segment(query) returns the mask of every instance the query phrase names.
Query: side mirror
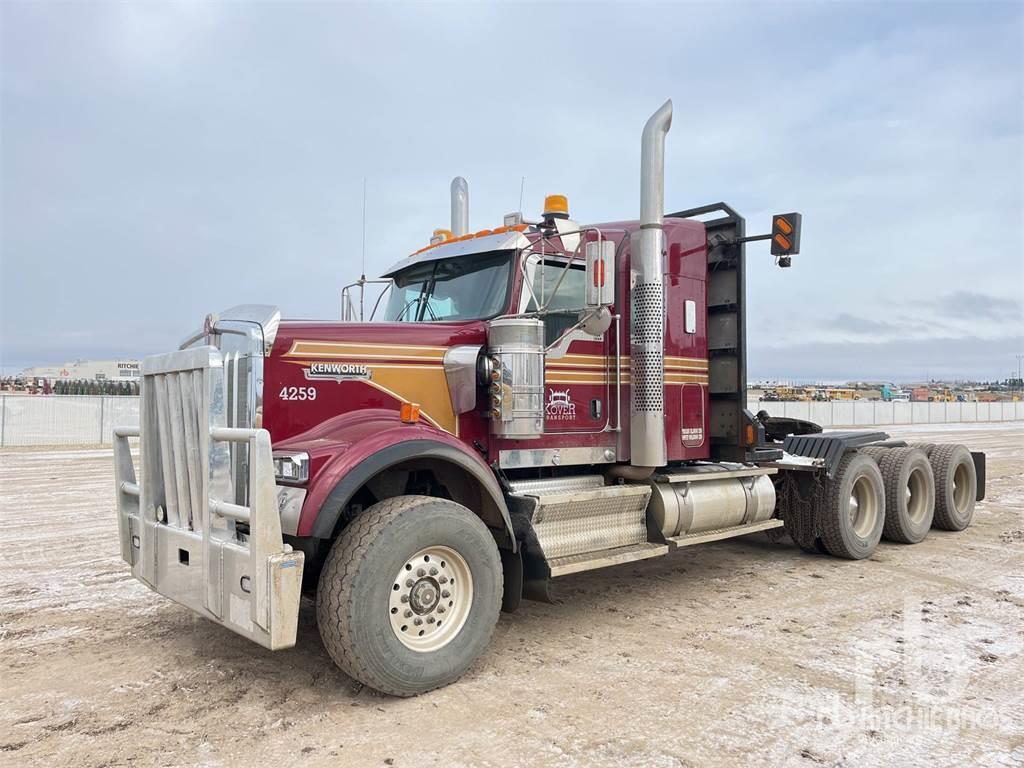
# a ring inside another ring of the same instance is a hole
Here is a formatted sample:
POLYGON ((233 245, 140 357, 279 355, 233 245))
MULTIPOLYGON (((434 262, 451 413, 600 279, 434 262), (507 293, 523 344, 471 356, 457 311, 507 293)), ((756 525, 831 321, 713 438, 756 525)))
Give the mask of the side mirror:
POLYGON ((611 306, 615 299, 615 242, 607 240, 587 242, 585 251, 586 263, 586 306, 591 307, 604 307, 611 306))

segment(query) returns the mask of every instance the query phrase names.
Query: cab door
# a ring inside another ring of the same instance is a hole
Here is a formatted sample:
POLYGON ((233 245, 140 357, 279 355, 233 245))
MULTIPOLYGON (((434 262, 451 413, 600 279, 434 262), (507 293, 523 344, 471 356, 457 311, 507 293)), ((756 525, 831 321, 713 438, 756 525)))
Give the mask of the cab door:
MULTIPOLYGON (((617 418, 615 399, 615 362, 612 349, 614 327, 600 335, 592 335, 577 326, 581 312, 585 311, 585 264, 580 260, 570 262, 563 257, 546 257, 542 264, 539 256, 528 267, 533 293, 524 289, 524 311, 535 311, 537 302, 547 305, 548 312, 544 317, 547 351, 545 363, 545 433, 600 433, 617 418)), ((612 433, 607 433, 609 445, 613 443, 612 433)))

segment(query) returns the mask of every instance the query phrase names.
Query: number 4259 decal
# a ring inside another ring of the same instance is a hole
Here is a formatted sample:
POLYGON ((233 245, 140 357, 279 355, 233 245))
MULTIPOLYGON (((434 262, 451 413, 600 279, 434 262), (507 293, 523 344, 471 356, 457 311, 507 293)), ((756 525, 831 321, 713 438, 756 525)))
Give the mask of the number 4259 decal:
POLYGON ((281 400, 315 400, 317 396, 317 391, 315 387, 295 386, 284 386, 278 395, 281 400))

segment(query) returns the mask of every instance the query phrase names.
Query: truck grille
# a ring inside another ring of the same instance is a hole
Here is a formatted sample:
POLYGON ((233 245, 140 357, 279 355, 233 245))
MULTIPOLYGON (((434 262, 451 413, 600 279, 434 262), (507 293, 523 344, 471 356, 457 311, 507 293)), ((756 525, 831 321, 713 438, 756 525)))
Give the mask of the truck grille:
POLYGON ((152 500, 157 506, 157 515, 169 524, 194 530, 196 518, 202 515, 205 464, 199 448, 200 440, 204 440, 209 428, 205 393, 210 389, 208 370, 160 373, 144 377, 142 425, 143 453, 156 482, 150 487, 154 494, 152 500))

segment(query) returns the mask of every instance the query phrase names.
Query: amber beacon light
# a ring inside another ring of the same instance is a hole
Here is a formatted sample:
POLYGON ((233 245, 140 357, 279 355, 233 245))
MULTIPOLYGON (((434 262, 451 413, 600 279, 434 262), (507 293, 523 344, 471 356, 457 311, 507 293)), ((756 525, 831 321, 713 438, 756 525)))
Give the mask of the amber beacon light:
POLYGON ((544 218, 567 218, 569 214, 569 206, 567 196, 558 194, 554 194, 545 196, 544 205, 544 218))

